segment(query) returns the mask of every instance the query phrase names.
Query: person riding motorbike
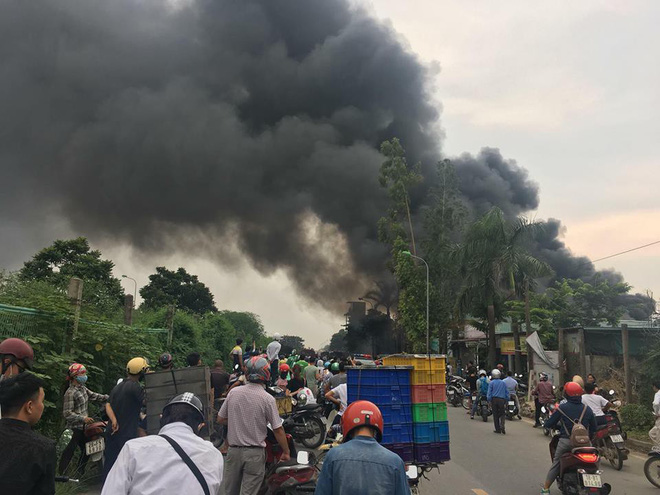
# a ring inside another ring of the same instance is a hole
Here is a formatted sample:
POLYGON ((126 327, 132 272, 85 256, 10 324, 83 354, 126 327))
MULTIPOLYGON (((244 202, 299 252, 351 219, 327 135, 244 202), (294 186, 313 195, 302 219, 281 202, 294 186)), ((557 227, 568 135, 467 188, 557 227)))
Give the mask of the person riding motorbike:
POLYGON ((173 356, 169 353, 164 353, 159 357, 158 363, 160 366, 162 370, 169 370, 173 369, 173 356))
POLYGON ((585 392, 582 398, 582 403, 585 404, 591 408, 596 418, 597 425, 603 425, 607 424, 607 419, 605 413, 607 410, 614 406, 614 404, 596 393, 597 386, 596 386, 595 382, 587 382, 584 388, 585 392))
POLYGON ((84 365, 76 363, 69 366, 66 379, 70 382, 63 399, 63 416, 65 420, 66 427, 73 431, 72 438, 63 452, 57 469, 60 475, 64 474, 74 454, 76 447, 80 448, 77 475, 83 475, 88 459, 85 448, 86 440, 84 432, 85 426, 94 422, 93 418, 88 416, 88 401, 105 402, 109 399, 108 395, 94 392, 88 389, 85 385, 89 376, 84 365))
POLYGON ((539 382, 531 393, 535 398, 535 421, 534 428, 541 426, 540 420, 541 412, 542 414, 541 408, 547 404, 555 401, 554 389, 552 384, 548 379, 549 377, 547 373, 541 372, 539 375, 539 382))
POLYGON ((488 392, 488 388, 489 382, 486 371, 482 369, 478 373, 479 377, 477 381, 477 400, 473 401, 470 417, 470 419, 474 419, 474 416, 481 396, 487 396, 488 392))
POLYGON ((376 405, 368 401, 358 400, 347 407, 342 418, 342 428, 344 436, 343 444, 330 450, 325 458, 315 491, 315 495, 333 495, 339 493, 343 495, 361 495, 365 494, 380 495, 408 495, 410 491, 403 461, 400 457, 380 445, 384 425, 382 414, 376 405))
POLYGON ((0 343, 0 356, 1 370, 0 381, 11 376, 21 373, 26 370, 32 370, 34 359, 34 352, 31 346, 23 340, 18 338, 8 338, 0 343))
POLYGON ((510 369, 507 373, 507 377, 503 381, 505 384, 509 393, 509 400, 513 400, 517 409, 518 413, 517 415, 518 419, 522 419, 520 415, 520 405, 519 400, 517 394, 518 385, 518 381, 513 377, 513 373, 510 369))
POLYGON ((564 385, 563 391, 566 402, 561 403, 548 420, 544 423, 544 428, 554 429, 559 426, 559 436, 553 437, 552 441, 557 443, 552 465, 547 475, 541 494, 546 495, 550 493, 549 489, 552 484, 559 474, 560 462, 562 456, 573 449, 570 439, 574 424, 580 421, 588 431, 590 438, 595 434, 597 427, 595 417, 592 410, 585 404, 582 403, 582 396, 584 392, 580 384, 574 382, 570 382, 564 385))

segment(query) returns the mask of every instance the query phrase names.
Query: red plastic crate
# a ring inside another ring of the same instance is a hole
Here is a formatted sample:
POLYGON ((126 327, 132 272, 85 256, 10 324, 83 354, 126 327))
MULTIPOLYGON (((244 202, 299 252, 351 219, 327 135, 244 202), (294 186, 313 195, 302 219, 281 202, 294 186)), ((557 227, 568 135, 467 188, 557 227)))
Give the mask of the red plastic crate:
POLYGON ((428 384, 426 385, 412 385, 412 401, 414 404, 423 403, 433 403, 446 402, 446 385, 442 384, 428 384))

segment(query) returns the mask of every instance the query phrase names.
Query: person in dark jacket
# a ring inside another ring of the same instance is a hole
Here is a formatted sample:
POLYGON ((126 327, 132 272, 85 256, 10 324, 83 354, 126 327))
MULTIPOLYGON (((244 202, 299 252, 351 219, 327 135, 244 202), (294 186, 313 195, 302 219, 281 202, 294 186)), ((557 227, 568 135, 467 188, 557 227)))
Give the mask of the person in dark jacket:
POLYGON ((570 382, 564 385, 564 395, 566 399, 544 424, 545 428, 552 429, 559 428, 560 433, 558 437, 558 441, 552 465, 546 477, 543 490, 541 492, 542 495, 548 495, 550 487, 559 474, 560 462, 562 455, 572 450, 570 438, 574 423, 582 417, 581 423, 586 427, 592 439, 597 429, 597 425, 593 411, 587 406, 582 403, 582 396, 584 392, 580 384, 574 382, 570 382), (559 411, 560 409, 564 414, 559 411))
POLYGON ((30 373, 21 373, 0 382, 0 406, 2 410, 2 419, 0 419, 0 443, 4 452, 0 459, 0 489, 3 494, 22 495, 52 495, 55 491, 55 443, 33 431, 32 427, 40 420, 44 409, 44 381, 30 373))

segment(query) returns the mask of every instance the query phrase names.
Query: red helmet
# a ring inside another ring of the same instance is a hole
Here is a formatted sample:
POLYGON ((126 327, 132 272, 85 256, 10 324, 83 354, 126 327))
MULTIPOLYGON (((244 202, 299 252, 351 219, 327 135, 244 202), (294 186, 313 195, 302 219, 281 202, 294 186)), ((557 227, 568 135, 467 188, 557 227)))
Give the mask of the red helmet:
POLYGON ((282 363, 281 365, 280 363, 279 370, 281 372, 289 372, 290 370, 290 368, 288 364, 286 363, 282 363))
POLYGON ((68 367, 68 373, 69 377, 73 378, 77 376, 81 376, 87 374, 87 371, 85 366, 81 364, 77 363, 74 363, 68 367))
MULTIPOLYGON (((12 363, 13 363, 17 360, 22 360, 28 369, 32 369, 34 357, 34 352, 31 346, 23 340, 18 338, 8 338, 0 343, 0 358, 4 358, 6 356, 13 356, 12 363)), ((4 361, 3 363, 3 373, 5 370, 4 361)))
POLYGON ((349 435, 351 431, 358 427, 367 426, 373 427, 376 431, 376 438, 378 442, 381 442, 384 423, 382 414, 378 407, 371 402, 363 400, 359 400, 350 404, 343 413, 341 421, 342 432, 345 439, 350 439, 349 435))
POLYGON ((584 391, 580 384, 576 382, 569 382, 564 385, 564 394, 568 397, 572 397, 584 395, 584 391))
POLYGON ((270 370, 270 364, 266 358, 259 356, 252 356, 246 365, 247 369, 247 380, 251 382, 257 382, 268 383, 271 377, 270 370))

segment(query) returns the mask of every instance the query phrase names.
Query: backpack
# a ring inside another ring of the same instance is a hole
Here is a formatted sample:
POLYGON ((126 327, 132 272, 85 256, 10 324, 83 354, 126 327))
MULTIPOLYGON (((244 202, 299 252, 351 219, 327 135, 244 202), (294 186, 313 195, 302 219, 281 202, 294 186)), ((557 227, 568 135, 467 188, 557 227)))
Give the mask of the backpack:
MULTIPOLYGON (((558 411, 571 421, 573 424, 569 439, 572 448, 576 448, 588 446, 591 446, 591 443, 588 432, 584 425, 581 423, 587 408, 585 404, 582 412, 578 420, 573 420, 565 413, 564 413, 559 406, 558 411)), ((567 434, 569 432, 564 424, 564 426, 567 434)))

